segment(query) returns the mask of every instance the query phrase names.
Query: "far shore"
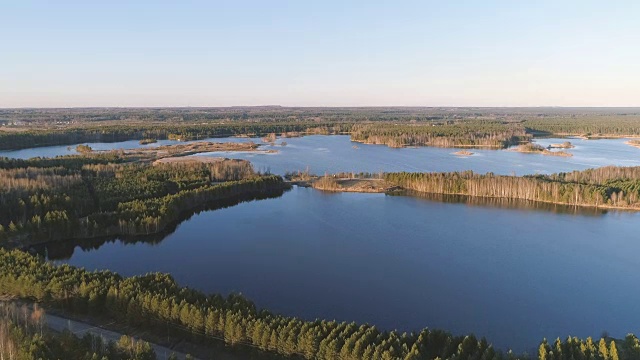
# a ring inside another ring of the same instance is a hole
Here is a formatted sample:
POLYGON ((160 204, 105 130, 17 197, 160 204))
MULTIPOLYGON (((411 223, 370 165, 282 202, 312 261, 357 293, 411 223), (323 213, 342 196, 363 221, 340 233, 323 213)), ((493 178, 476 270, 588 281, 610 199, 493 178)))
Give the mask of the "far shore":
POLYGON ((634 134, 636 135, 632 135, 626 134, 627 135, 611 134, 587 134, 565 133, 555 133, 555 134, 533 137, 536 138, 575 138, 585 140, 615 139, 622 139, 626 138, 635 139, 640 139, 640 135, 634 134))
POLYGON ((499 150, 504 148, 497 145, 461 145, 457 144, 450 146, 428 145, 430 144, 424 145, 416 145, 402 144, 397 146, 384 143, 380 143, 369 141, 359 140, 355 140, 351 139, 352 143, 353 142, 370 145, 380 145, 387 146, 393 148, 413 148, 426 147, 449 148, 481 148, 494 149, 499 150))

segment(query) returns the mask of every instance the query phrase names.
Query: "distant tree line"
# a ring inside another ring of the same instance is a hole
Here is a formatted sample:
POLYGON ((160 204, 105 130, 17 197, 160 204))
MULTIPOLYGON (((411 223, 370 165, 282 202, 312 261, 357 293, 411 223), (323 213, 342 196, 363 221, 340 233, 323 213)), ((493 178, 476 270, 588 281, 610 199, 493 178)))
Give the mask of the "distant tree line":
POLYGON ((522 122, 522 124, 528 132, 537 135, 569 135, 602 136, 611 135, 615 136, 628 135, 640 135, 640 116, 636 115, 612 116, 608 114, 603 116, 581 116, 559 117, 545 117, 529 119, 522 122))
POLYGON ((237 107, 163 108, 80 108, 40 109, 36 108, 0 109, 0 118, 5 123, 19 123, 63 126, 68 124, 79 125, 87 124, 146 123, 211 123, 234 122, 278 122, 335 121, 358 122, 363 121, 396 122, 424 122, 428 121, 443 122, 463 120, 485 120, 520 121, 528 119, 557 121, 562 120, 593 119, 603 118, 607 121, 637 117, 640 113, 639 108, 549 108, 533 107, 529 108, 479 107, 294 107, 272 106, 235 106, 237 107))
POLYGON ((383 144, 392 147, 417 146, 453 147, 485 147, 497 149, 505 148, 531 139, 523 127, 499 122, 470 121, 446 125, 378 124, 354 125, 351 132, 351 140, 371 144, 383 144))

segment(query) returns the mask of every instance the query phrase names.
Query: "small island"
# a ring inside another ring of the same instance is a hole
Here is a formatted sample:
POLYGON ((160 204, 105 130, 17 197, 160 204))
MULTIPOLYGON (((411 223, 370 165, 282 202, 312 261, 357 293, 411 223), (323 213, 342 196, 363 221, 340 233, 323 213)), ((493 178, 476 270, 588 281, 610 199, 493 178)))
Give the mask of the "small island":
POLYGON ((325 191, 344 192, 378 193, 384 193, 390 191, 393 186, 388 184, 383 179, 371 178, 345 178, 338 175, 326 175, 311 182, 311 187, 316 189, 325 191))
POLYGON ((141 145, 145 145, 148 144, 157 143, 157 140, 155 139, 143 139, 139 141, 140 146, 141 145))
POLYGON ((76 146, 76 151, 81 154, 85 154, 92 153, 93 151, 93 149, 88 145, 81 144, 76 146))
POLYGON ((552 144, 548 145, 547 149, 557 148, 562 149, 568 149, 576 147, 571 143, 572 142, 567 141, 560 144, 552 144))
POLYGON ((466 150, 462 150, 460 151, 459 151, 452 153, 453 155, 462 156, 470 156, 474 154, 475 153, 466 150))
POLYGON ((565 151, 550 151, 549 149, 537 144, 527 143, 528 144, 523 144, 516 147, 513 151, 524 153, 536 153, 549 156, 553 156, 570 157, 574 155, 565 151))
POLYGON ((293 173, 288 173, 284 176, 288 183, 303 187, 311 187, 318 190, 333 192, 349 192, 372 193, 384 193, 391 192, 399 187, 386 181, 382 178, 382 174, 360 173, 346 173, 326 174, 323 176, 313 175, 306 171, 300 171, 293 173))

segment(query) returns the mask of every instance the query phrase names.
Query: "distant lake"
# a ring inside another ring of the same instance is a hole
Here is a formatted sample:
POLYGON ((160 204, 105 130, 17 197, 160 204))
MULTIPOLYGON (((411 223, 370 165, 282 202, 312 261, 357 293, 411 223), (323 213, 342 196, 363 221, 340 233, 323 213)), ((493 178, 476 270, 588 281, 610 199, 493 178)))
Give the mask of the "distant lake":
POLYGON ((450 202, 403 196, 389 196, 382 194, 325 193, 312 189, 297 187, 278 198, 244 203, 225 209, 200 213, 182 224, 162 241, 153 244, 109 242, 95 250, 87 251, 76 248, 69 260, 57 260, 92 269, 110 269, 126 276, 158 271, 171 273, 181 284, 214 293, 242 292, 258 305, 280 313, 307 319, 322 318, 372 323, 383 329, 417 330, 426 327, 448 330, 456 334, 474 333, 486 337, 498 347, 532 351, 543 337, 598 336, 606 329, 612 336, 623 337, 629 332, 640 333, 640 289, 638 276, 640 245, 637 228, 640 214, 629 212, 610 212, 517 202, 450 202))
MULTIPOLYGON (((571 157, 544 156, 539 154, 526 154, 503 150, 490 150, 470 149, 475 154, 471 156, 457 156, 452 154, 461 149, 424 147, 396 149, 381 145, 368 145, 351 142, 348 135, 320 136, 316 135, 297 138, 278 139, 276 143, 286 142, 287 146, 275 145, 263 145, 261 149, 279 151, 274 154, 238 152, 231 152, 200 154, 195 156, 223 156, 251 160, 256 170, 267 171, 277 174, 308 169, 317 174, 331 172, 430 171, 454 171, 473 170, 481 173, 492 172, 500 174, 527 174, 565 172, 609 165, 628 166, 640 166, 640 149, 624 144, 627 139, 613 139, 593 140, 569 139, 576 147, 567 151, 575 155, 571 157)), ((0 151, 0 156, 19 158, 28 158, 38 156, 49 157, 76 153, 74 145, 35 148, 12 151, 0 151)), ((148 147, 180 143, 176 141, 162 140, 154 144, 142 145, 133 140, 116 143, 87 143, 95 150, 148 147)), ((205 140, 217 142, 246 141, 263 142, 258 138, 214 138, 205 140)), ((568 139, 537 139, 537 143, 544 146, 555 143, 562 143, 568 139)))

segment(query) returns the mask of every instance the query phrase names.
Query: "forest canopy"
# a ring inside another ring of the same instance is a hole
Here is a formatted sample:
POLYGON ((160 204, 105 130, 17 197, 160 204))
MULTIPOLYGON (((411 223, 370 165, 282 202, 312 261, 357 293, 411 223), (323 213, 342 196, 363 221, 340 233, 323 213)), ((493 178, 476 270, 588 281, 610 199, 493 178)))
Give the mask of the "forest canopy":
POLYGON ((11 240, 14 244, 76 238, 88 238, 111 235, 140 235, 160 232, 171 223, 177 221, 185 212, 213 202, 242 195, 260 193, 288 188, 279 176, 256 174, 248 161, 227 159, 205 162, 130 162, 116 152, 85 156, 71 156, 48 159, 37 158, 28 160, 0 159, 0 224, 0 240, 11 240))

